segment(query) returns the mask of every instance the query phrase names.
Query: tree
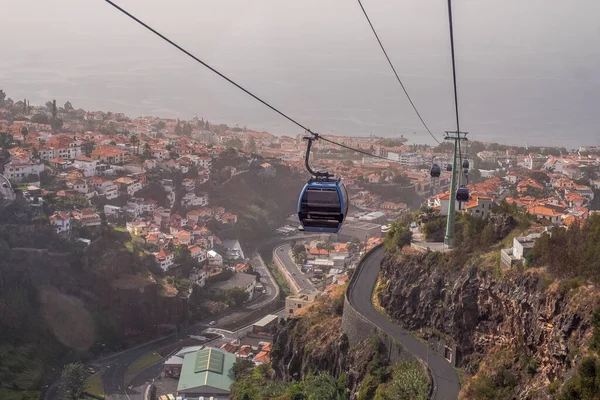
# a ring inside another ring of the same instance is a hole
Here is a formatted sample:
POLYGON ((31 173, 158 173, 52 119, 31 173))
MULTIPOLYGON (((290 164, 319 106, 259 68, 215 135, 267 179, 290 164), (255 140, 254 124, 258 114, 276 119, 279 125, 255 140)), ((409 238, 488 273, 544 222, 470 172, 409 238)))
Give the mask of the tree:
POLYGON ((152 158, 152 154, 150 145, 149 143, 145 143, 144 148, 142 155, 144 159, 148 159, 152 158))
POLYGON ((4 149, 8 149, 12 147, 13 143, 13 139, 12 135, 5 133, 0 133, 0 148, 4 149))
POLYGON ((26 127, 22 127, 21 129, 21 133, 23 136, 23 140, 25 143, 26 139, 26 138, 28 134, 28 128, 26 127))
POLYGON ((392 180, 393 183, 401 186, 405 186, 409 184, 411 182, 410 181, 406 175, 402 173, 394 175, 394 176, 392 180))
POLYGON ((242 288, 235 287, 230 289, 227 292, 227 298, 229 302, 235 304, 236 307, 241 307, 248 298, 249 294, 242 288))
POLYGON ((78 400, 84 398, 84 382, 86 375, 84 366, 80 361, 75 363, 71 363, 66 365, 61 374, 59 385, 60 392, 62 393, 62 398, 66 400, 78 400))
POLYGON ((183 263, 188 261, 191 256, 191 253, 187 246, 183 245, 179 245, 175 247, 174 255, 175 261, 175 262, 179 264, 183 263))
POLYGON ((5 104, 6 94, 3 90, 0 90, 0 107, 2 107, 3 108, 5 104))
POLYGON ((329 250, 333 249, 333 245, 329 242, 323 241, 319 241, 316 246, 316 248, 320 250, 322 249, 326 250, 330 251, 329 250))
POLYGON ((251 361, 246 359, 238 359, 234 364, 231 369, 231 371, 236 378, 240 376, 246 372, 252 370, 255 364, 251 361))
POLYGON ((70 101, 66 101, 63 108, 64 108, 65 112, 68 112, 73 110, 74 109, 70 101))
POLYGON ((252 137, 251 137, 248 143, 248 146, 251 152, 254 153, 257 151, 257 148, 255 139, 252 137))
POLYGON ((50 124, 50 121, 47 115, 43 114, 36 114, 32 116, 30 120, 34 123, 45 124, 50 124))
POLYGON ((137 135, 132 135, 130 138, 130 143, 133 149, 134 154, 139 154, 139 147, 140 141, 137 135))
POLYGON ((298 244, 293 247, 292 252, 294 255, 299 253, 306 252, 306 248, 304 244, 298 244))
MULTIPOLYGON (((57 130, 58 130, 62 127, 63 123, 62 119, 58 118, 58 111, 56 101, 56 99, 53 99, 51 105, 51 109, 52 117, 50 121, 50 123, 52 127, 52 129, 57 130)), ((48 105, 48 103, 45 104, 48 105)))
POLYGON ((395 221, 391 226, 388 232, 386 233, 385 242, 387 248, 395 248, 393 247, 402 248, 410 244, 412 240, 412 232, 408 224, 402 223, 399 221, 395 221))
POLYGON ((89 139, 87 139, 84 144, 83 146, 83 150, 86 157, 91 157, 92 152, 94 149, 95 145, 93 141, 89 139))
POLYGON ((192 132, 192 127, 190 123, 186 121, 183 126, 181 132, 183 136, 187 136, 187 137, 191 136, 192 132))
POLYGON ((52 102, 51 111, 53 120, 57 118, 57 110, 56 99, 53 99, 52 102))

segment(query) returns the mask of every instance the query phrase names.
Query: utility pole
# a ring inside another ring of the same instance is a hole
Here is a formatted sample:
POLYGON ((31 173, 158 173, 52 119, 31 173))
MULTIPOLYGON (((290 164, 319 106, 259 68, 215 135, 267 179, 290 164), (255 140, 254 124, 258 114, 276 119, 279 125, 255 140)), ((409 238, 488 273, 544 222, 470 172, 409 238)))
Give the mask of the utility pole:
MULTIPOLYGON (((466 136, 469 132, 450 131, 446 131, 446 136, 444 140, 454 140, 454 147, 453 164, 451 182, 448 213, 446 231, 444 242, 447 248, 452 248, 454 244, 455 222, 455 205, 456 201, 455 194, 458 177, 457 168, 457 154, 459 141, 465 141, 467 140, 466 136)), ((462 164, 460 167, 462 172, 462 164)))

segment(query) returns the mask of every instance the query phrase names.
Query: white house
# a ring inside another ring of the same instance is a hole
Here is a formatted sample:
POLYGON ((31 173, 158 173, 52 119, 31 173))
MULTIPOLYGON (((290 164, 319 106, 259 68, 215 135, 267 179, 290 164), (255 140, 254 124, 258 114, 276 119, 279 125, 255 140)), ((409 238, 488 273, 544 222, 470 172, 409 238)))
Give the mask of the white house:
MULTIPOLYGON (((12 161, 5 165, 4 176, 11 181, 20 182, 26 181, 31 174, 38 175, 44 171, 44 163, 37 164, 22 160, 24 161, 12 161)), ((36 177, 36 181, 40 180, 36 177)))
POLYGON ((216 266, 221 267, 223 264, 223 260, 222 256, 215 251, 214 250, 210 250, 206 252, 207 256, 208 262, 210 266, 216 266))
POLYGON ((50 215, 50 220, 51 224, 55 227, 57 233, 61 233, 70 231, 71 227, 71 218, 69 214, 65 212, 61 212, 57 211, 51 217, 50 215))
POLYGON ((166 271, 173 266, 174 262, 174 257, 173 253, 170 252, 162 248, 161 248, 159 252, 155 254, 154 255, 156 259, 157 262, 163 271, 166 271))
POLYGON ((86 181, 82 179, 79 179, 75 181, 72 186, 73 190, 74 190, 80 193, 84 193, 84 194, 89 192, 89 188, 87 183, 86 181))
POLYGON ((487 196, 477 195, 479 194, 473 194, 470 199, 463 207, 466 212, 474 216, 485 218, 488 216, 491 211, 494 202, 492 198, 487 196))
POLYGON ((85 177, 94 176, 96 175, 96 169, 98 164, 98 160, 93 159, 89 157, 79 156, 74 159, 73 164, 74 166, 82 171, 85 177))
POLYGON ((182 199, 182 202, 185 206, 190 207, 204 206, 208 205, 208 195, 206 195, 196 196, 195 193, 191 192, 185 194, 182 199))
POLYGON ((208 276, 207 272, 202 269, 193 269, 189 275, 189 279, 193 282, 197 284, 201 287, 204 287, 206 283, 206 280, 208 276))
POLYGON ((528 253, 533 249, 535 242, 541 235, 540 233, 532 233, 527 236, 523 237, 517 237, 513 239, 513 247, 505 249, 501 249, 501 266, 509 267, 523 260, 528 253))
POLYGON ((104 208, 104 212, 107 217, 110 216, 118 216, 121 211, 121 207, 109 205, 105 205, 104 208))

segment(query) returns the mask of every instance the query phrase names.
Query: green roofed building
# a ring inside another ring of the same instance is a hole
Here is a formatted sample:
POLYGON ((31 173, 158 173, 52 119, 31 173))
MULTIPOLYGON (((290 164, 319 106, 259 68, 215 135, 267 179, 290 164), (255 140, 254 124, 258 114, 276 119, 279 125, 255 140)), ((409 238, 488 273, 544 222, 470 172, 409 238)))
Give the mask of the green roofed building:
POLYGON ((185 355, 177 388, 177 395, 184 399, 192 399, 196 400, 203 396, 205 399, 226 400, 229 398, 230 387, 233 382, 233 375, 231 369, 236 361, 235 355, 226 352, 219 349, 209 347, 185 355))

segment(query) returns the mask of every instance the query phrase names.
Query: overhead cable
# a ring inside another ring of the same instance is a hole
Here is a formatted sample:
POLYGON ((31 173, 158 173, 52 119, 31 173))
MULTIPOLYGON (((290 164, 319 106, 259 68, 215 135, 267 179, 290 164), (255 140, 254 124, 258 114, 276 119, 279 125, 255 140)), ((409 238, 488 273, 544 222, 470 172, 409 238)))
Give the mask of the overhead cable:
POLYGON ((438 144, 442 144, 437 138, 431 131, 425 122, 415 105, 412 99, 408 93, 393 64, 387 53, 387 52, 381 41, 377 32, 374 27, 361 1, 362 0, 358 0, 358 2, 366 19, 370 26, 380 47, 388 62, 395 76, 403 91, 419 119, 427 131, 438 144))
POLYGON ((202 60, 144 22, 110 0, 104 0, 109 4, 139 24, 179 50, 205 67, 225 80, 244 92, 270 109, 304 130, 315 138, 358 153, 364 154, 370 157, 382 159, 391 162, 395 161, 369 153, 360 149, 356 149, 338 142, 322 137, 321 135, 311 130, 296 120, 253 93, 202 60))

